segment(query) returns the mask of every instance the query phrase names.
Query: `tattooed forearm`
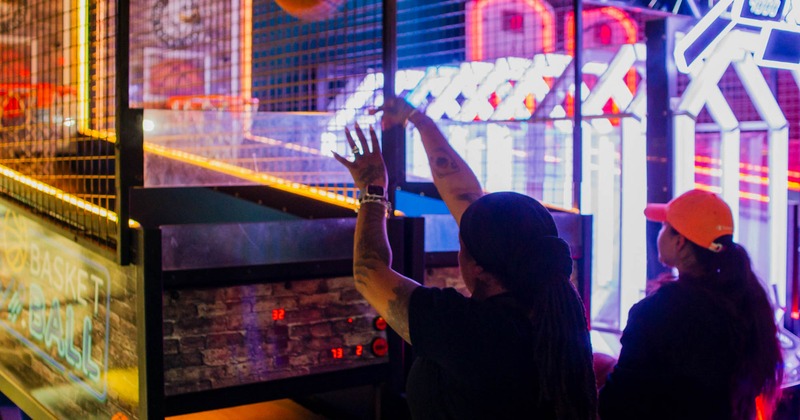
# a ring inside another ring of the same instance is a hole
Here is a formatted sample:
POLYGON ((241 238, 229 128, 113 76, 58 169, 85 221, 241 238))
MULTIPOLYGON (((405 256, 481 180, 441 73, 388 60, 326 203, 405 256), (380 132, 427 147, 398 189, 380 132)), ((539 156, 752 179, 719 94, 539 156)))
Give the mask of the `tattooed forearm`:
POLYGON ((365 203, 359 211, 355 239, 354 262, 354 277, 358 284, 365 286, 369 275, 380 266, 391 266, 391 253, 385 233, 385 207, 377 203, 365 203))
POLYGON ((400 336, 410 343, 410 334, 408 324, 408 312, 410 296, 414 288, 407 285, 401 285, 394 288, 393 291, 396 297, 388 302, 387 321, 400 336))
POLYGON ((362 207, 359 212, 359 216, 364 213, 364 222, 361 226, 361 231, 356 240, 356 259, 362 262, 380 262, 388 266, 391 262, 391 253, 387 241, 385 231, 385 209, 382 205, 375 203, 371 203, 362 207))
POLYGON ((356 262, 354 265, 354 280, 358 286, 366 286, 367 284, 366 280, 368 277, 371 270, 361 263, 356 262))
POLYGON ((358 172, 358 181, 362 182, 365 186, 373 183, 377 180, 382 178, 383 174, 383 168, 379 166, 375 165, 370 165, 365 167, 358 172))
POLYGON ((356 283, 362 286, 367 286, 367 279, 371 273, 375 271, 378 267, 375 259, 369 259, 359 258, 354 260, 354 275, 356 283))
POLYGON ((448 149, 440 148, 429 154, 429 163, 434 176, 441 178, 451 175, 460 171, 460 167, 457 160, 448 149))

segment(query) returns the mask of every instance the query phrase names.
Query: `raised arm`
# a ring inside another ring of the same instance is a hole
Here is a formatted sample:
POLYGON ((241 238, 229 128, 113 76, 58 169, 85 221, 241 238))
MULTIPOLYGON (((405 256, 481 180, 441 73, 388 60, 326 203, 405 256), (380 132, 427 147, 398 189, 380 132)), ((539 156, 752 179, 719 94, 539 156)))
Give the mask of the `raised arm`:
POLYGON ((419 284, 391 269, 392 254, 386 231, 387 198, 367 194, 367 186, 378 187, 385 192, 387 187, 387 172, 375 131, 370 127, 371 151, 363 131, 356 125, 355 129, 358 139, 358 145, 353 139, 350 131, 346 129, 346 135, 355 158, 352 162, 334 152, 334 157, 348 169, 353 177, 355 185, 361 192, 362 202, 358 212, 355 233, 353 268, 356 288, 373 307, 404 340, 411 344, 408 323, 408 310, 410 295, 419 284))
POLYGON ((419 131, 424 148, 427 155, 433 178, 434 184, 445 203, 459 225, 462 214, 470 204, 484 194, 479 182, 476 176, 463 159, 452 147, 432 119, 423 113, 419 112, 404 100, 397 98, 387 98, 383 107, 384 114, 382 120, 384 127, 411 122, 419 131))

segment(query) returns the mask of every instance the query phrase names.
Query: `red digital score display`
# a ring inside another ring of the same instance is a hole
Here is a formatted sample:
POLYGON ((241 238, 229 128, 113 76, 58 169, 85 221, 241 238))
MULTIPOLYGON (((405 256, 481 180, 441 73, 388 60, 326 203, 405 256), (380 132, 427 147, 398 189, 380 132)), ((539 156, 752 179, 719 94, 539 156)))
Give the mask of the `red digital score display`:
POLYGON ((344 352, 343 348, 339 347, 337 348, 333 348, 331 349, 332 357, 335 359, 342 359, 344 356, 344 352))
POLYGON ((285 319, 285 309, 283 308, 279 308, 277 309, 273 309, 272 312, 272 318, 274 321, 283 320, 285 319))
MULTIPOLYGON (((330 348, 331 356, 334 359, 344 359, 347 354, 351 354, 358 358, 363 357, 364 355, 365 345, 357 345, 352 349, 352 353, 346 353, 345 348, 340 347, 330 348)), ((370 346, 375 355, 380 356, 386 355, 380 350, 377 352, 375 350, 375 345, 374 343, 370 346)), ((383 349, 385 345, 379 342, 378 347, 379 349, 383 349)), ((382 338, 377 338, 378 341, 382 340, 382 338)), ((388 346, 385 347, 388 349, 388 346)))
MULTIPOLYGON (((365 352, 370 352, 372 356, 383 357, 388 355, 389 350, 388 341, 383 337, 376 337, 368 344, 361 344, 350 347, 334 347, 330 348, 330 357, 335 360, 354 359, 361 358, 367 355, 365 352)), ((384 318, 380 316, 375 316, 372 321, 372 327, 378 331, 384 331, 389 327, 384 318)), ((350 317, 343 319, 349 324, 355 324, 355 318, 350 317)), ((273 318, 276 319, 277 310, 273 310, 273 318)))

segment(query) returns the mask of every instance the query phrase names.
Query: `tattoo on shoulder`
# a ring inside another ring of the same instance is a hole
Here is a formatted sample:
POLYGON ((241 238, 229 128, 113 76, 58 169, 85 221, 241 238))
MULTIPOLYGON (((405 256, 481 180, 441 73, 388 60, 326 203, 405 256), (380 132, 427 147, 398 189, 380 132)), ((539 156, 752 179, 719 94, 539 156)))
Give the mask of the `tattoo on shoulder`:
POLYGON ((447 149, 438 149, 432 153, 430 157, 430 165, 435 176, 440 177, 444 177, 459 172, 460 168, 458 162, 447 149))
POLYGON ((390 319, 387 320, 389 323, 401 337, 410 337, 408 325, 408 309, 411 292, 413 291, 413 287, 409 287, 408 285, 401 285, 393 289, 395 297, 394 299, 390 299, 388 303, 388 315, 390 319))
POLYGON ((471 204, 473 202, 479 199, 482 195, 482 193, 470 192, 466 192, 468 193, 463 193, 456 196, 457 199, 471 204))

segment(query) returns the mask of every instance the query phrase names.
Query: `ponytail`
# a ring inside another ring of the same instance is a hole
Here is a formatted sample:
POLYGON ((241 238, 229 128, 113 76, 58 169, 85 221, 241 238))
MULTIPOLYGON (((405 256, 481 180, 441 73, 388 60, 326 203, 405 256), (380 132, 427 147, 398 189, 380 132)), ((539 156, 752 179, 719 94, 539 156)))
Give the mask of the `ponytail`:
POLYGON ((539 395, 533 397, 544 403, 553 405, 557 419, 595 420, 597 393, 588 328, 583 305, 577 292, 570 281, 572 262, 569 245, 560 237, 551 213, 540 203, 531 197, 511 192, 486 194, 471 204, 461 216, 459 232, 465 249, 478 265, 496 277, 505 289, 509 291, 527 311, 531 322, 535 345, 533 359, 537 361, 539 395))
POLYGON ((534 241, 530 241, 522 246, 518 246, 509 257, 509 261, 514 261, 513 264, 498 268, 493 272, 498 275, 504 287, 510 291, 527 307, 532 307, 542 293, 547 293, 549 289, 555 290, 558 283, 568 283, 573 269, 573 263, 569 246, 564 240, 556 236, 545 236, 534 241), (532 282, 531 279, 538 279, 532 282))
POLYGON ((730 392, 732 397, 732 411, 735 419, 752 419, 756 414, 756 397, 759 396, 765 408, 771 409, 777 402, 783 377, 783 363, 773 309, 765 289, 753 271, 748 253, 743 247, 733 241, 731 236, 725 236, 715 241, 723 245, 721 252, 713 252, 702 248, 690 242, 694 249, 695 256, 705 275, 703 280, 722 301, 725 309, 731 315, 733 342, 732 350, 736 358, 735 370, 730 392))
POLYGON ((513 257, 518 263, 506 274, 497 275, 504 287, 515 295, 525 307, 530 308, 529 314, 534 330, 535 351, 538 359, 540 398, 544 401, 551 401, 554 405, 556 417, 560 419, 592 419, 596 410, 596 381, 592 363, 591 346, 584 306, 578 293, 570 280, 573 266, 569 245, 562 239, 554 236, 546 236, 526 247, 515 250, 513 257))

